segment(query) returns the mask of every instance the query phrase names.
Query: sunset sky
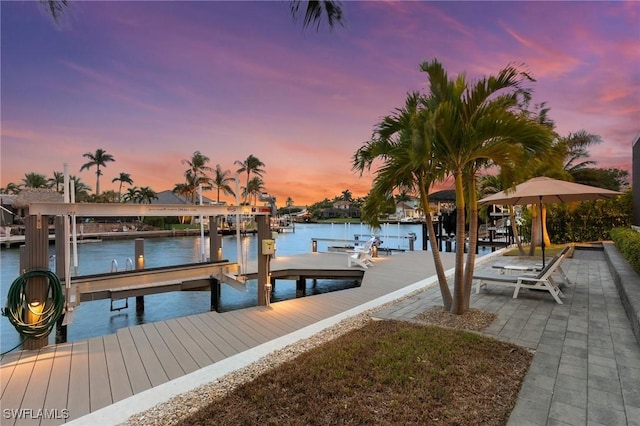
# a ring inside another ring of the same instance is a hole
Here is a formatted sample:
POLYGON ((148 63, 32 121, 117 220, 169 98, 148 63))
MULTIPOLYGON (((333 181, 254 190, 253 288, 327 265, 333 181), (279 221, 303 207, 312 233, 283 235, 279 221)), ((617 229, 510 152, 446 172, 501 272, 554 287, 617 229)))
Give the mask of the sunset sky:
POLYGON ((339 195, 348 188, 354 196, 364 196, 369 191, 371 176, 360 177, 351 170, 351 156, 369 137, 378 120, 403 104, 408 91, 426 89, 426 76, 417 69, 420 62, 438 58, 452 77, 464 71, 470 79, 496 73, 509 63, 523 64, 538 82, 534 83, 534 103, 546 102, 561 136, 583 129, 601 136, 603 142, 590 150, 599 167, 616 167, 631 171, 631 145, 640 128, 640 2, 344 2, 345 27, 302 30, 302 23, 291 20, 288 2, 71 2, 58 26, 36 1, 1 2, 1 186, 21 182, 28 171, 51 176, 68 162, 69 171, 95 190, 95 168, 79 172, 86 159, 81 155, 102 148, 116 159, 103 170, 100 190, 117 189, 110 181, 124 171, 132 176, 135 186, 149 186, 158 193, 184 181, 185 160, 197 150, 210 157, 212 168, 218 163, 235 173, 234 161, 254 154, 266 164, 265 185, 281 207, 289 196, 299 206, 339 195))

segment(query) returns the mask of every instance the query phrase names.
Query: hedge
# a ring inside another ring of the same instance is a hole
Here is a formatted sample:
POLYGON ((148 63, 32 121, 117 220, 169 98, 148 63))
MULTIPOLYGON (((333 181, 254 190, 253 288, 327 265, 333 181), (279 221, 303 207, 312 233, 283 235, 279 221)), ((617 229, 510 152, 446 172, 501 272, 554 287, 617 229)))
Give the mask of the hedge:
POLYGON ((631 265, 634 270, 640 275, 640 233, 630 228, 617 227, 611 230, 610 233, 611 238, 620 252, 631 265))

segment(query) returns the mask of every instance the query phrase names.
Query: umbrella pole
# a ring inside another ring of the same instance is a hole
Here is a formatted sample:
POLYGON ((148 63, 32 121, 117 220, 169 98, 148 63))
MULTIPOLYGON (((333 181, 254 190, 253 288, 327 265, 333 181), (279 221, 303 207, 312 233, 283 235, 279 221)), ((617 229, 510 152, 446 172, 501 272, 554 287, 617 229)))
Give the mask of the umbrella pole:
POLYGON ((540 200, 539 205, 540 229, 541 244, 542 258, 542 264, 543 270, 545 267, 545 249, 544 232, 544 228, 542 210, 542 196, 540 196, 539 199, 540 200))

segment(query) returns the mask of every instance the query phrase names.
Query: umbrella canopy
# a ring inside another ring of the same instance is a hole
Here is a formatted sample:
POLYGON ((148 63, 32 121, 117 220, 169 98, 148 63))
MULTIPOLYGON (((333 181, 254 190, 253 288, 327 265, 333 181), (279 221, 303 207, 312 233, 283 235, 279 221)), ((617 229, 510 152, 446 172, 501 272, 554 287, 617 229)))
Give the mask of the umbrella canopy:
POLYGON ((545 203, 561 203, 599 199, 607 199, 614 198, 622 194, 618 192, 606 189, 559 180, 546 177, 536 177, 517 185, 513 188, 486 197, 478 201, 479 205, 488 204, 523 205, 545 203))
MULTIPOLYGON (((512 188, 492 195, 484 198, 478 201, 478 205, 491 204, 520 205, 538 204, 542 210, 542 204, 555 203, 561 203, 599 199, 606 199, 615 198, 622 193, 601 188, 585 185, 544 177, 537 177, 526 181, 512 188)), ((543 266, 545 266, 545 246, 543 237, 541 245, 543 266)), ((540 215, 541 229, 544 229, 542 221, 542 215, 540 215)))

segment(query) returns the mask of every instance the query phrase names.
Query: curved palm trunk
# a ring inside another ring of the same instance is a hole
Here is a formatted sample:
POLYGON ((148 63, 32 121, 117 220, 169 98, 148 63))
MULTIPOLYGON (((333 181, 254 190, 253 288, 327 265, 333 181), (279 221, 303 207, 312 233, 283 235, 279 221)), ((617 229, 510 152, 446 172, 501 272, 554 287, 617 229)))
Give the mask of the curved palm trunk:
POLYGON ((551 246, 551 242, 547 231, 546 221, 547 211, 547 206, 544 204, 542 204, 541 214, 542 216, 541 222, 542 224, 542 238, 544 241, 545 247, 549 247, 551 246))
POLYGON ((420 182, 420 195, 423 211, 427 214, 425 215, 427 222, 428 236, 431 248, 437 275, 444 308, 445 311, 450 311, 452 303, 452 298, 445 273, 440 254, 439 248, 437 243, 435 231, 431 214, 428 207, 428 198, 425 186, 423 182, 420 182))
POLYGON ((456 205, 456 237, 455 260, 454 288, 453 301, 451 309, 451 313, 456 314, 462 314, 464 311, 464 259, 465 233, 465 203, 463 189, 462 171, 457 171, 455 177, 456 205))
POLYGON ((535 248, 539 243, 539 219, 538 214, 539 214, 537 205, 532 205, 532 212, 531 235, 531 242, 528 255, 533 257, 535 254, 535 248))
POLYGON ((478 231, 478 210, 477 197, 475 188, 475 178, 469 178, 469 208, 470 212, 469 219, 469 249, 467 254, 464 279, 464 312, 468 311, 470 304, 470 299, 476 255, 478 231))
POLYGON ((518 247, 520 257, 521 256, 525 256, 525 252, 519 234, 516 221, 515 220, 515 215, 513 206, 509 205, 508 207, 510 220, 511 222, 512 233, 518 247))

